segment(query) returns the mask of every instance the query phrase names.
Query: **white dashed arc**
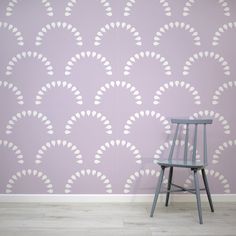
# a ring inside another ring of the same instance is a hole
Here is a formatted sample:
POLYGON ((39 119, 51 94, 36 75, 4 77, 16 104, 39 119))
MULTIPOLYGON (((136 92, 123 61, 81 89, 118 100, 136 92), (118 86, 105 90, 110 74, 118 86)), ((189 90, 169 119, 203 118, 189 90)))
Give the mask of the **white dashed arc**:
POLYGON ((225 150, 231 147, 236 147, 236 139, 232 140, 229 140, 225 142, 224 142, 218 146, 218 147, 214 152, 212 162, 212 164, 216 164, 219 163, 219 159, 221 158, 222 154, 224 151, 225 150))
POLYGON ((170 67, 168 62, 164 57, 157 53, 152 51, 142 51, 139 53, 137 53, 132 56, 127 62, 124 68, 124 76, 130 75, 130 71, 132 67, 136 62, 145 58, 149 58, 151 59, 158 60, 162 65, 164 69, 164 73, 167 75, 171 75, 171 67, 170 67))
POLYGON ((17 102, 19 105, 23 105, 24 103, 22 92, 15 86, 13 84, 8 82, 9 81, 0 81, 0 89, 1 87, 9 89, 12 93, 13 92, 16 97, 17 101, 17 102))
POLYGON ((65 68, 65 74, 66 76, 71 75, 71 70, 75 64, 76 63, 81 60, 87 58, 91 58, 96 60, 103 65, 105 69, 105 73, 110 76, 112 75, 112 68, 109 61, 103 56, 99 53, 97 53, 93 51, 84 51, 79 53, 78 53, 74 56, 67 62, 67 66, 65 68))
MULTIPOLYGON (((160 173, 160 172, 153 169, 142 169, 138 171, 137 171, 130 175, 128 179, 126 181, 126 183, 125 183, 123 192, 126 194, 130 193, 131 188, 134 183, 136 183, 136 181, 140 178, 145 177, 143 176, 148 176, 159 177, 160 173)), ((164 180, 163 183, 166 184, 167 182, 167 181, 164 176, 164 180)))
MULTIPOLYGON (((164 144, 160 145, 158 149, 155 151, 153 163, 156 164, 157 164, 159 159, 160 159, 163 154, 164 151, 171 147, 171 146, 173 142, 173 140, 168 141, 170 142, 165 142, 164 144)), ((176 145, 184 146, 185 142, 186 141, 182 140, 177 139, 176 141, 176 145)), ((188 143, 188 148, 190 153, 193 149, 193 145, 190 145, 190 143, 188 143)), ((196 150, 196 158, 199 159, 200 157, 198 150, 196 150)), ((167 157, 168 156, 164 157, 166 159, 167 157)))
MULTIPOLYGON (((134 0, 127 0, 126 3, 124 10, 124 16, 129 16, 131 13, 131 9, 132 11, 133 5, 138 1, 134 0)), ((159 2, 162 6, 165 14, 167 16, 171 16, 171 9, 167 0, 159 0, 159 2)))
MULTIPOLYGON (((65 16, 70 16, 72 13, 72 9, 74 8, 75 4, 76 4, 81 0, 69 0, 67 3, 67 5, 65 9, 65 16)), ((99 0, 101 4, 105 9, 105 12, 107 16, 112 16, 112 9, 110 4, 108 0, 99 0)))
MULTIPOLYGON (((211 176, 215 179, 218 180, 218 181, 222 186, 224 190, 224 193, 229 193, 231 192, 230 187, 230 186, 227 179, 226 179, 224 175, 214 170, 210 169, 211 170, 205 169, 206 175, 211 176)), ((185 188, 189 188, 192 184, 193 186, 193 177, 191 174, 186 180, 184 186, 185 188)))
POLYGON ((10 150, 13 151, 16 156, 17 160, 17 163, 22 164, 24 163, 24 160, 22 152, 16 145, 11 142, 7 141, 9 140, 4 140, 0 139, 0 147, 5 147, 10 150))
POLYGON ((53 193, 53 186, 51 183, 50 179, 42 172, 34 169, 35 170, 29 169, 25 170, 24 168, 24 170, 16 172, 9 180, 7 186, 6 184, 6 188, 5 193, 12 193, 14 188, 14 186, 17 182, 20 179, 28 176, 35 177, 41 180, 41 182, 45 185, 47 194, 48 193, 51 194, 53 193))
POLYGON ((49 83, 48 83, 39 90, 36 96, 35 103, 37 105, 38 105, 42 104, 42 100, 46 93, 50 91, 49 90, 57 88, 64 88, 71 92, 75 97, 76 103, 80 105, 82 105, 83 104, 82 97, 79 90, 73 85, 70 83, 66 81, 53 81, 49 83))
POLYGON ((139 150, 132 144, 129 142, 125 140, 115 139, 117 140, 112 140, 108 142, 107 142, 99 148, 96 152, 95 157, 94 164, 98 164, 101 163, 102 155, 109 149, 113 147, 123 147, 130 151, 134 156, 136 160, 135 162, 138 164, 141 164, 142 162, 142 157, 139 150))
POLYGON ((130 116, 125 125, 124 126, 124 134, 129 134, 130 132, 131 127, 135 121, 136 122, 138 119, 146 117, 150 117, 156 119, 158 119, 160 122, 164 127, 166 133, 169 134, 171 133, 170 127, 169 123, 165 117, 155 111, 145 110, 141 110, 140 112, 136 112, 134 115, 130 116))
POLYGON ((56 21, 58 22, 53 22, 48 24, 44 27, 42 28, 40 32, 39 31, 36 37, 35 45, 38 46, 42 45, 42 42, 45 35, 46 34, 50 31, 52 30, 59 29, 68 30, 66 31, 70 32, 75 39, 78 46, 82 46, 83 45, 82 38, 79 31, 72 25, 66 22, 56 21))
POLYGON ((228 135, 229 133, 230 135, 230 127, 227 120, 219 113, 213 111, 205 110, 204 111, 200 111, 196 113, 195 113, 191 116, 188 118, 193 119, 201 117, 211 117, 217 119, 222 126, 224 130, 224 133, 228 135))
POLYGON ((220 96, 229 89, 235 88, 236 86, 236 81, 229 81, 225 83, 224 83, 220 86, 218 88, 214 93, 213 97, 212 98, 212 103, 213 105, 217 105, 219 102, 220 96))
MULTIPOLYGON (((190 14, 190 10, 194 4, 194 3, 198 2, 202 2, 198 0, 188 0, 185 2, 185 6, 184 6, 182 15, 184 16, 188 16, 190 14)), ((230 9, 226 0, 218 0, 218 2, 222 8, 223 8, 224 14, 225 16, 229 16, 231 15, 230 13, 230 9)), ((217 1, 215 1, 216 2, 217 4, 217 1)))
POLYGON ((8 76, 13 74, 13 69, 16 64, 17 63, 22 60, 28 58, 36 59, 37 60, 41 62, 45 67, 48 75, 51 76, 54 74, 53 71, 53 67, 51 66, 51 62, 44 56, 41 53, 29 51, 24 51, 21 53, 19 53, 10 60, 7 67, 6 68, 6 75, 8 76))
POLYGON ((66 135, 71 134, 71 130, 74 123, 83 118, 87 118, 91 117, 96 119, 100 121, 105 127, 105 132, 108 134, 112 134, 112 126, 110 125, 110 121, 103 115, 99 112, 88 110, 85 111, 77 112, 75 115, 71 116, 70 120, 68 120, 66 125, 65 128, 65 133, 66 135))
POLYGON ((166 83, 157 90, 155 95, 154 98, 153 104, 156 105, 158 105, 159 104, 161 99, 161 95, 166 92, 166 90, 170 89, 171 88, 182 88, 186 90, 188 92, 190 92, 193 97, 194 101, 194 102, 196 105, 200 105, 201 103, 200 97, 197 90, 192 86, 190 84, 183 81, 171 81, 168 83, 166 83))
POLYGON ((201 51, 199 52, 192 55, 194 56, 189 57, 189 58, 185 63, 184 67, 183 68, 183 74, 184 76, 189 74, 189 71, 191 67, 196 61, 204 59, 208 59, 209 58, 214 60, 218 62, 221 67, 222 67, 224 75, 229 76, 230 74, 230 66, 229 66, 227 61, 219 54, 214 52, 206 51, 201 51))
POLYGON ((16 37, 17 43, 19 46, 23 46, 24 44, 23 37, 20 31, 14 26, 13 25, 6 22, 4 22, 0 21, 0 29, 2 28, 8 30, 10 32, 16 37))
POLYGON ((71 189, 74 183, 81 178, 88 176, 92 176, 95 178, 96 178, 104 184, 106 193, 112 194, 112 186, 109 179, 102 173, 98 171, 93 169, 94 170, 88 169, 84 169, 82 170, 81 170, 72 175, 68 180, 66 185, 65 186, 65 193, 67 194, 71 193, 71 189))
MULTIPOLYGON (((6 9, 6 16, 11 16, 13 14, 13 10, 14 10, 16 4, 17 4, 22 0, 10 0, 6 9)), ((37 0, 42 3, 46 9, 47 14, 48 16, 52 16, 54 15, 53 13, 53 9, 49 0, 37 0)))
POLYGON ((94 45, 97 46, 101 45, 101 42, 102 38, 108 31, 116 29, 120 29, 120 28, 127 31, 134 37, 135 43, 137 46, 141 46, 142 45, 141 38, 138 31, 132 25, 125 23, 127 22, 123 22, 115 21, 117 22, 112 22, 108 24, 107 24, 98 31, 95 37, 94 45))
POLYGON ((217 46, 219 43, 220 39, 222 35, 223 34, 229 30, 233 30, 231 29, 235 30, 236 28, 236 20, 235 22, 231 22, 227 23, 220 27, 218 29, 215 33, 213 37, 213 41, 212 44, 213 46, 217 46))
POLYGON ((29 110, 25 111, 19 112, 15 115, 9 120, 7 125, 6 128, 6 134, 11 134, 15 125, 18 121, 27 117, 32 117, 37 119, 41 122, 46 126, 47 133, 49 134, 53 134, 53 128, 51 124, 51 122, 46 116, 39 112, 34 110, 29 110))
POLYGON ((141 105, 142 103, 142 97, 140 95, 138 90, 133 86, 125 81, 112 81, 109 83, 107 83, 98 90, 95 97, 94 102, 95 105, 99 105, 101 103, 101 99, 106 92, 111 89, 117 87, 123 88, 128 90, 133 96, 135 100, 137 105, 141 105))
POLYGON ((167 24, 160 28, 158 32, 157 31, 154 37, 154 41, 153 45, 156 46, 160 45, 160 42, 161 38, 163 35, 164 34, 170 30, 176 29, 180 29, 185 31, 189 33, 192 37, 195 45, 198 46, 202 45, 201 44, 199 35, 197 31, 192 27, 184 22, 174 21, 176 22, 171 22, 167 24))
POLYGON ((75 157, 76 161, 76 163, 81 164, 83 163, 82 156, 80 151, 77 147, 77 146, 66 140, 62 140, 58 139, 56 140, 52 140, 48 142, 39 149, 36 155, 36 158, 35 163, 38 164, 42 163, 42 159, 46 151, 47 152, 50 148, 63 147, 64 147, 71 151, 75 157))

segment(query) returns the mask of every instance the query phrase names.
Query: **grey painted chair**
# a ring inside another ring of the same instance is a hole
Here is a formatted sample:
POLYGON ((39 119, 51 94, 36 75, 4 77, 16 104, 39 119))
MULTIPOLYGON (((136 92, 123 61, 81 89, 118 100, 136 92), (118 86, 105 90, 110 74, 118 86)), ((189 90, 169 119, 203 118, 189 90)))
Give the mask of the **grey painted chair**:
POLYGON ((214 210, 207 178, 205 171, 205 167, 207 166, 207 145, 206 124, 212 124, 212 119, 197 119, 193 120, 185 119, 171 119, 171 124, 176 124, 176 128, 168 159, 157 162, 161 167, 161 171, 157 185, 152 207, 150 216, 153 217, 159 193, 160 193, 163 180, 164 172, 166 168, 170 168, 169 173, 167 188, 166 195, 166 199, 165 206, 168 206, 169 198, 171 192, 176 192, 187 191, 196 195, 199 219, 199 223, 201 224, 203 223, 202 216, 201 204, 200 195, 200 190, 207 190, 206 191, 212 213, 214 210), (195 188, 191 189, 188 189, 172 183, 173 169, 174 167, 181 168, 188 168, 193 171, 195 188), (182 159, 174 160, 173 155, 177 137, 181 125, 184 125, 186 129, 184 143, 184 151, 182 159), (197 135, 198 126, 203 125, 203 151, 204 155, 203 160, 196 160, 197 135), (193 146, 192 157, 188 158, 189 137, 189 133, 190 127, 194 128, 193 146), (205 187, 204 189, 200 189, 199 184, 198 175, 198 171, 201 171, 205 187), (172 186, 179 189, 175 190, 171 190, 172 186))

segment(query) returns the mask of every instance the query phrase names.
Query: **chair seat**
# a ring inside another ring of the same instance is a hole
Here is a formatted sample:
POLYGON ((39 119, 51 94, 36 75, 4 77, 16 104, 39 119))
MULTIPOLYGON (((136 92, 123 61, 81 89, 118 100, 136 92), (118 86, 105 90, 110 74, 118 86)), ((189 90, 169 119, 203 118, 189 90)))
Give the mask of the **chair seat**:
POLYGON ((171 166, 175 167, 190 168, 200 168, 205 166, 208 164, 204 164, 201 160, 197 160, 194 162, 191 160, 187 160, 186 162, 183 160, 160 160, 159 162, 158 160, 158 164, 162 166, 171 167, 171 166))

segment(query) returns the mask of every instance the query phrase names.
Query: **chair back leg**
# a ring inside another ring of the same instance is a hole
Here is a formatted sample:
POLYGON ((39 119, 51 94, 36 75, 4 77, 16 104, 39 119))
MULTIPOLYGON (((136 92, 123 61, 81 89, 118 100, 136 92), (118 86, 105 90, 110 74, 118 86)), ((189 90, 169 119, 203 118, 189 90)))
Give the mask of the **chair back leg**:
POLYGON ((194 180, 195 188, 197 203, 198 213, 199 219, 199 223, 202 224, 203 224, 202 214, 201 203, 200 194, 200 190, 198 176, 198 170, 196 169, 193 170, 194 174, 194 180))
POLYGON ((204 182, 205 187, 209 203, 211 210, 211 212, 214 212, 214 209, 212 200, 209 187, 206 174, 205 171, 204 167, 201 171, 202 171, 203 182, 204 182))
POLYGON ((168 181, 167 191, 166 196, 166 200, 165 205, 167 208, 168 205, 170 193, 172 181, 173 173, 173 167, 170 167, 168 181))
POLYGON ((156 205, 158 198, 161 188, 164 174, 165 167, 163 166, 161 166, 161 170, 159 178, 156 189, 154 198, 151 211, 150 216, 151 217, 153 217, 156 205))

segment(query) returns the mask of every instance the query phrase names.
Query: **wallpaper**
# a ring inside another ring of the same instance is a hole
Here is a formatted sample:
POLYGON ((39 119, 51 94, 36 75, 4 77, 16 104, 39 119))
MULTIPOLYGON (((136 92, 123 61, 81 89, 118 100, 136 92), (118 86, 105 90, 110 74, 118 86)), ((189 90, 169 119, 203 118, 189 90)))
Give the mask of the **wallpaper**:
MULTIPOLYGON (((235 110, 236 88, 236 1, 229 0, 61 0, 0 0, 0 164, 0 193, 15 194, 128 194, 153 193, 160 173, 160 168, 157 164, 158 159, 167 157, 173 135, 173 126, 170 122, 171 117, 198 118, 213 118, 213 124, 208 126, 208 159, 207 174, 211 192, 225 194, 236 193, 235 175, 236 157, 236 114, 235 110)), ((174 183, 191 186, 193 182, 191 171, 179 168, 174 170, 174 183)), ((175 157, 179 157, 183 150, 182 131, 178 138, 175 157)), ((202 130, 199 130, 197 158, 202 158, 202 130)), ((189 142, 189 158, 193 147, 189 142)), ((168 170, 165 174, 165 184, 168 176, 168 170)))

